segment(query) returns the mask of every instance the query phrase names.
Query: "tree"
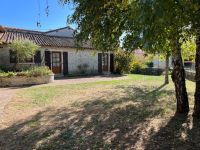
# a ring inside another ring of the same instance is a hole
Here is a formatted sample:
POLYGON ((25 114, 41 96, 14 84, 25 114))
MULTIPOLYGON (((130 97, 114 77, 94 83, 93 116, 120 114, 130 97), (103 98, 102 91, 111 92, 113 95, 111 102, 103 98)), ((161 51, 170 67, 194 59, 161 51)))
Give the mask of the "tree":
MULTIPOLYGON (((90 40, 94 47, 99 50, 113 50, 122 43, 124 49, 131 51, 139 47, 148 52, 152 53, 159 52, 169 41, 169 45, 172 50, 173 66, 174 66, 172 76, 173 81, 175 86, 177 103, 177 113, 187 113, 189 109, 188 99, 185 82, 185 75, 181 53, 181 38, 186 35, 182 34, 187 31, 186 25, 188 25, 188 16, 182 8, 184 8, 186 3, 184 0, 164 0, 140 0, 136 1, 122 0, 103 1, 96 0, 92 1, 88 0, 72 0, 75 5, 75 11, 69 20, 73 23, 77 24, 78 28, 76 36, 79 41, 90 40)), ((62 0, 63 2, 68 3, 70 0, 62 0)))
POLYGON ((195 93, 194 98, 195 96, 194 109, 193 116, 196 117, 200 118, 200 18, 199 20, 200 12, 200 1, 198 0, 191 0, 190 2, 189 0, 190 6, 190 10, 188 12, 189 16, 190 14, 191 29, 193 29, 195 33, 196 37, 196 52, 195 63, 196 77, 195 75, 196 85, 195 93))
POLYGON ((16 68, 18 63, 21 62, 23 62, 30 58, 34 58, 33 57, 38 49, 39 49, 39 46, 32 42, 33 41, 25 40, 17 40, 13 41, 10 45, 11 50, 12 50, 15 55, 16 59, 16 63, 14 67, 16 68))

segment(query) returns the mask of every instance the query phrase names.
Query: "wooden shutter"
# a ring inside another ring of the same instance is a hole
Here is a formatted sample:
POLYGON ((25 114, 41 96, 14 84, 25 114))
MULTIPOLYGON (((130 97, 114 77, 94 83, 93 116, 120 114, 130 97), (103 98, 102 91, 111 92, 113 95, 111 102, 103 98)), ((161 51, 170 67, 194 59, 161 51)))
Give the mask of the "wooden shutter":
POLYGON ((114 54, 110 54, 110 72, 113 73, 114 73, 114 54))
POLYGON ((100 73, 101 75, 102 71, 102 53, 98 53, 98 73, 100 73))
POLYGON ((17 59, 16 54, 14 51, 10 50, 9 49, 10 59, 10 63, 17 63, 17 59))
POLYGON ((35 64, 41 64, 41 52, 39 51, 37 51, 34 57, 34 60, 35 64))
POLYGON ((49 67, 51 70, 51 55, 50 51, 45 51, 45 65, 49 67))
POLYGON ((66 75, 68 74, 68 52, 63 52, 63 74, 66 75))

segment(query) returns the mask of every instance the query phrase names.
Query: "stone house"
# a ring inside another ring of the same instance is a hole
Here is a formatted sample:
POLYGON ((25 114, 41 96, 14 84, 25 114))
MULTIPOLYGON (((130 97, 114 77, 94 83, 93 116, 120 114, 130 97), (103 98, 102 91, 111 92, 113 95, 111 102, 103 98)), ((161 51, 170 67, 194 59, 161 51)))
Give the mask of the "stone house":
POLYGON ((19 65, 22 66, 33 66, 37 65, 48 66, 52 70, 54 74, 58 75, 79 74, 84 73, 91 74, 112 73, 114 69, 114 57, 112 53, 103 53, 92 48, 89 43, 82 43, 81 50, 78 50, 75 44, 75 41, 73 37, 74 30, 69 27, 60 28, 55 30, 51 30, 47 32, 34 31, 7 27, 0 26, 0 66, 8 67, 12 67, 15 63, 16 59, 8 45, 17 39, 23 40, 27 39, 32 41, 41 47, 40 48, 32 59, 30 59, 25 62, 20 62, 19 65))

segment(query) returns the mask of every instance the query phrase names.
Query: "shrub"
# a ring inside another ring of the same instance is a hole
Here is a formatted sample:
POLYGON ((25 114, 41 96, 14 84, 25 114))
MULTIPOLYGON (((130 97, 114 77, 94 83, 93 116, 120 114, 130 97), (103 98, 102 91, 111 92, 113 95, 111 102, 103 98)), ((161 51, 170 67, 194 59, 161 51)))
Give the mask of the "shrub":
POLYGON ((142 62, 138 61, 134 60, 136 61, 132 61, 131 66, 130 72, 133 73, 140 73, 143 68, 145 68, 145 66, 142 62))
POLYGON ((154 65, 152 61, 147 61, 149 62, 146 62, 147 67, 152 68, 154 65))
POLYGON ((122 50, 118 50, 115 54, 115 72, 119 74, 127 73, 130 72, 130 66, 133 59, 133 54, 128 53, 122 50))
POLYGON ((16 76, 16 73, 14 72, 0 72, 0 77, 11 77, 16 76))
POLYGON ((81 64, 76 67, 79 69, 79 70, 81 74, 86 74, 87 70, 88 66, 89 68, 88 64, 82 64, 84 65, 81 64))
POLYGON ((26 73, 30 76, 35 76, 33 77, 48 75, 52 74, 52 72, 49 68, 45 66, 40 66, 42 67, 34 67, 27 71, 29 73, 26 73))
POLYGON ((11 72, 12 70, 12 68, 10 67, 0 66, 0 70, 3 72, 11 72))
POLYGON ((0 71, 0 77, 8 77, 19 76, 34 77, 48 75, 52 74, 52 72, 48 67, 44 67, 45 66, 41 67, 34 67, 29 69, 29 70, 18 72, 8 72, 0 71))
POLYGON ((17 64, 20 60, 20 62, 24 62, 26 59, 31 58, 33 57, 37 49, 38 51, 39 47, 39 46, 33 42, 29 40, 14 40, 10 45, 10 47, 14 53, 15 53, 17 62, 16 62, 17 64))

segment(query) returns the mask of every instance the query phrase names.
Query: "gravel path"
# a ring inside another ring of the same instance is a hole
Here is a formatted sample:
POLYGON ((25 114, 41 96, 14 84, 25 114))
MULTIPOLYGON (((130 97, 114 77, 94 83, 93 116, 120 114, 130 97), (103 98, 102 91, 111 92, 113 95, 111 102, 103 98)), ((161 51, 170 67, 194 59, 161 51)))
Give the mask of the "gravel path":
POLYGON ((100 76, 84 77, 75 77, 77 78, 71 77, 62 78, 54 79, 56 80, 52 83, 47 84, 43 85, 38 85, 41 86, 52 86, 59 85, 74 84, 87 83, 92 82, 105 81, 116 80, 120 80, 127 79, 127 76, 117 76, 111 75, 113 76, 100 76))
POLYGON ((2 116, 4 111, 4 107, 10 102, 17 89, 13 88, 14 89, 10 88, 0 88, 0 120, 2 116))
POLYGON ((102 81, 117 80, 121 80, 126 78, 126 76, 97 76, 93 77, 89 77, 75 78, 66 78, 55 80, 54 83, 51 83, 55 85, 56 84, 60 85, 63 84, 73 84, 93 82, 102 81))

